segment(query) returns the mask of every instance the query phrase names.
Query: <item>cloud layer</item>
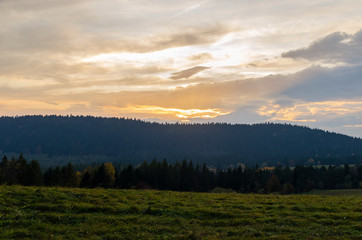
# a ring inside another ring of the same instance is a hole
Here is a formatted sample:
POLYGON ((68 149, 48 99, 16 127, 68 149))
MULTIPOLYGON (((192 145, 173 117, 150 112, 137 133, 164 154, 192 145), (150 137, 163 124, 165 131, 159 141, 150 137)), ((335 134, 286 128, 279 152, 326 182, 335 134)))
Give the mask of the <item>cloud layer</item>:
POLYGON ((320 61, 330 63, 341 63, 362 64, 362 30, 353 34, 349 34, 341 32, 335 32, 315 41, 307 47, 305 48, 289 51, 281 55, 285 57, 300 59, 305 59, 309 61, 320 61))
POLYGON ((0 115, 47 114, 74 114, 128 117, 166 121, 224 121, 236 123, 249 123, 269 121, 297 123, 331 130, 362 137, 361 91, 362 87, 362 6, 358 1, 350 0, 341 2, 321 0, 306 3, 274 0, 266 1, 222 1, 208 0, 198 1, 188 0, 180 2, 155 0, 151 2, 144 0, 134 1, 116 0, 112 1, 84 0, 75 1, 27 0, 1 0, 0 5, 0 109, 0 115))

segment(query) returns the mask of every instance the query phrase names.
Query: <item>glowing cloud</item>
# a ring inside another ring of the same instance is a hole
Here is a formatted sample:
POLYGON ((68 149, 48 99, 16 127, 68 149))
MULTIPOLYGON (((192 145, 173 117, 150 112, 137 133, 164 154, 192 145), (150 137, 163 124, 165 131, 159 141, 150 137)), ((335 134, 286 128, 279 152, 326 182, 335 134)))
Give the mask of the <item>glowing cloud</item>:
POLYGON ((218 109, 188 109, 166 108, 157 106, 139 105, 134 106, 129 106, 125 108, 117 108, 110 106, 104 108, 106 112, 109 111, 116 111, 123 114, 145 114, 150 117, 156 117, 162 119, 172 119, 176 120, 178 119, 183 121, 187 121, 190 119, 198 118, 205 119, 210 119, 214 118, 218 116, 229 114, 231 112, 224 112, 218 109))
POLYGON ((362 83, 362 5, 356 0, 335 1, 325 0, 287 2, 278 0, 240 1, 187 0, 181 1, 128 1, 120 0, 106 1, 92 0, 62 1, 40 0, 0 0, 0 115, 46 114, 82 114, 103 116, 134 117, 144 119, 161 119, 165 121, 224 121, 242 124, 247 114, 249 123, 268 120, 298 122, 323 128, 338 123, 338 131, 347 129, 356 136, 361 127, 347 127, 359 126, 362 119, 361 101, 362 83))
POLYGON ((260 107, 257 112, 259 114, 263 116, 268 116, 273 121, 279 121, 302 122, 315 122, 319 120, 331 118, 335 118, 337 114, 337 116, 341 116, 349 114, 362 114, 362 102, 348 101, 327 101, 323 102, 297 103, 292 106, 284 107, 278 104, 270 103, 269 105, 260 107))

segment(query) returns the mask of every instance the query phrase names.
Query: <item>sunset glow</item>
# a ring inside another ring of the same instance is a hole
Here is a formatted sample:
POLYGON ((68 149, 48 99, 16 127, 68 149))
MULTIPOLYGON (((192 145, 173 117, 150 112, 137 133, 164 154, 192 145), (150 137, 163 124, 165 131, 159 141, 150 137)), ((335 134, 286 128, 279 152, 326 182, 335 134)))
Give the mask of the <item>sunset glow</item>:
POLYGON ((130 116, 134 115, 139 116, 144 114, 150 118, 157 118, 164 119, 179 120, 187 122, 191 119, 211 119, 220 116, 229 114, 231 112, 222 112, 218 109, 184 109, 166 108, 155 106, 142 106, 136 105, 138 106, 129 106, 125 108, 114 108, 110 107, 105 109, 105 111, 117 112, 122 114, 130 116))
POLYGON ((2 0, 0 4, 0 18, 2 25, 0 32, 0 115, 50 114, 69 115, 90 115, 112 117, 129 117, 162 122, 203 122, 207 121, 237 123, 286 122, 321 128, 355 136, 362 137, 362 15, 362 6, 359 1, 350 0, 344 1, 317 0, 312 2, 258 1, 217 1, 213 0, 189 1, 113 1, 85 0, 72 1, 26 0, 2 0))

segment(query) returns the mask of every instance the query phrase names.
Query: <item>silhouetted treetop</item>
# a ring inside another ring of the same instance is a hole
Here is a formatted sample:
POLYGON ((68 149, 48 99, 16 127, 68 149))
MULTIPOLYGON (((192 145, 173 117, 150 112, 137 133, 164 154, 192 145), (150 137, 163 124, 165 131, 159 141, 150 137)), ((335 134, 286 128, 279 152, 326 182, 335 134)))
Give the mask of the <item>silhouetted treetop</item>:
POLYGON ((86 164, 102 157, 102 162, 110 161, 116 159, 129 163, 139 164, 146 160, 167 158, 170 162, 180 161, 184 159, 193 159, 195 164, 205 162, 209 165, 220 166, 226 166, 230 164, 244 163, 253 166, 264 162, 275 165, 279 162, 285 165, 294 165, 301 162, 318 163, 360 163, 362 154, 362 140, 343 135, 305 127, 286 124, 276 124, 270 123, 249 125, 243 124, 210 123, 204 124, 163 124, 123 118, 106 118, 86 116, 24 116, 20 117, 0 117, 0 152, 5 153, 18 153, 22 152, 27 156, 35 156, 43 165, 45 160, 59 164, 59 161, 80 163, 69 159, 80 159, 85 156, 94 156, 86 164))

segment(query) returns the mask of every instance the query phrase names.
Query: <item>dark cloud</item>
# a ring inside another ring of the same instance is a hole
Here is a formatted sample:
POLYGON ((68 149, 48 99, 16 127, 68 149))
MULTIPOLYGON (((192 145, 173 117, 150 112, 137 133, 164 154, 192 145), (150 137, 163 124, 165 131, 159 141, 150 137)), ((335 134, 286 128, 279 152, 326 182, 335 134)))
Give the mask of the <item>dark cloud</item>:
POLYGON ((340 32, 336 32, 328 35, 314 42, 305 48, 289 51, 282 54, 282 57, 292 58, 299 59, 305 59, 311 61, 321 61, 329 63, 336 63, 341 62, 345 63, 360 64, 362 63, 362 29, 360 31, 354 34, 349 34, 340 32))
POLYGON ((210 69, 210 67, 198 66, 191 68, 181 71, 180 72, 172 73, 172 76, 169 78, 176 80, 181 79, 185 79, 189 78, 194 75, 200 72, 205 70, 210 69))
POLYGON ((361 96, 362 88, 362 70, 361 66, 355 66, 331 68, 326 68, 314 66, 295 74, 289 76, 289 81, 293 83, 288 89, 281 93, 282 94, 294 99, 301 99, 305 101, 321 101, 356 98, 361 96))

